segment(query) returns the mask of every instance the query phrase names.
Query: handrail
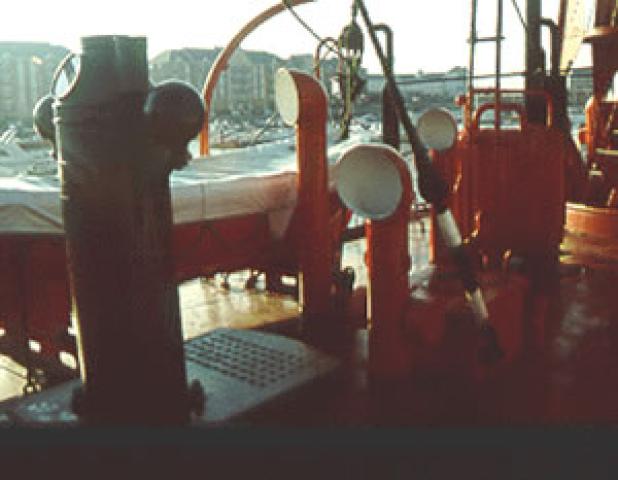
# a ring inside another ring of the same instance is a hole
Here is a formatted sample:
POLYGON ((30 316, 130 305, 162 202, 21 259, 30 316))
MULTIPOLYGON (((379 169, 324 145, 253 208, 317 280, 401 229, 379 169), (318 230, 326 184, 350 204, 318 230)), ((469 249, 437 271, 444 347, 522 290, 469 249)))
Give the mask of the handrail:
MULTIPOLYGON (((509 111, 518 113, 520 121, 520 127, 522 131, 528 126, 527 118, 524 107, 522 104, 504 102, 500 102, 500 112, 505 112, 509 111)), ((472 120, 471 127, 470 125, 471 130, 478 130, 480 125, 480 120, 483 114, 488 111, 494 110, 497 117, 498 113, 497 103, 493 102, 489 102, 483 104, 478 107, 472 120)), ((499 125, 501 124, 501 119, 498 119, 499 125)))
MULTIPOLYGON (((518 93, 525 95, 534 95, 544 97, 546 102, 547 108, 546 125, 549 129, 552 125, 554 105, 551 95, 546 90, 508 89, 501 88, 500 94, 518 93)), ((500 124, 499 118, 501 110, 514 110, 513 104, 509 103, 500 102, 498 103, 488 103, 486 107, 482 105, 478 107, 473 117, 470 128, 478 128, 480 116, 485 111, 493 108, 496 112, 497 122, 496 124, 499 128, 500 124)), ((496 88, 471 88, 469 95, 471 96, 479 94, 495 94, 496 88)), ((472 98, 467 98, 468 108, 473 104, 472 98)), ((522 120, 522 128, 524 127, 523 120, 526 115, 522 116, 520 111, 520 116, 522 120)))
POLYGON ((204 123, 201 131, 199 135, 200 149, 200 155, 209 155, 209 117, 211 100, 217 83, 222 72, 227 68, 229 59, 239 46, 244 39, 258 27, 274 16, 280 13, 288 8, 315 1, 316 0, 282 0, 282 1, 263 11, 243 26, 227 45, 219 54, 209 72, 202 91, 205 107, 204 123))

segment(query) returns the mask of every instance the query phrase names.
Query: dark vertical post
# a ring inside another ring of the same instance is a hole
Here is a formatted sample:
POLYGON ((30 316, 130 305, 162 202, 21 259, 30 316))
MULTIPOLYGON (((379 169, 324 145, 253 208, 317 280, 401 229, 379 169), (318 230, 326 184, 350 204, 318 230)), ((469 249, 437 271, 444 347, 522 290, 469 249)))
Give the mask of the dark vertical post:
POLYGON ((495 129, 498 130, 501 124, 501 60, 503 23, 503 0, 497 0, 496 27, 496 37, 495 46, 496 50, 495 55, 495 103, 496 105, 494 115, 495 115, 494 122, 495 129))
POLYGON ((78 76, 67 92, 59 93, 54 105, 62 186, 63 211, 71 286, 76 303, 79 356, 83 387, 74 395, 74 409, 84 421, 106 424, 179 424, 189 420, 189 406, 177 291, 171 264, 171 237, 172 219, 169 184, 170 165, 168 152, 152 141, 144 113, 144 103, 149 92, 145 38, 113 37, 87 37, 82 39, 83 50, 78 76))
MULTIPOLYGON (((527 0, 526 5, 526 20, 527 24, 526 41, 526 69, 525 88, 528 90, 540 90, 544 88, 545 68, 543 51, 541 45, 541 0, 527 0)), ((528 121, 534 123, 546 123, 546 115, 545 102, 542 96, 535 95, 528 95, 526 98, 526 108, 528 121)))
MULTIPOLYGON (((391 146, 396 149, 399 149, 400 145, 399 124, 395 105, 386 82, 382 94, 382 124, 383 142, 391 146)), ((386 50, 387 62, 392 73, 394 66, 393 35, 392 30, 385 24, 374 24, 374 31, 380 31, 384 32, 386 39, 386 50)))
MULTIPOLYGON (((467 84, 469 97, 468 101, 469 103, 467 111, 470 112, 474 109, 474 94, 473 92, 474 84, 475 59, 477 36, 476 22, 477 14, 477 0, 471 0, 471 10, 470 31, 469 44, 470 42, 469 57, 469 68, 467 84)), ((463 119, 467 123, 470 119, 468 118, 463 119)))
POLYGON ((570 121, 568 117, 567 103, 568 99, 566 84, 566 75, 561 75, 560 68, 562 44, 560 27, 550 19, 542 18, 541 25, 547 27, 550 33, 551 39, 551 57, 550 74, 546 76, 544 86, 552 98, 553 104, 553 112, 552 125, 564 130, 565 134, 570 135, 571 127, 570 121))

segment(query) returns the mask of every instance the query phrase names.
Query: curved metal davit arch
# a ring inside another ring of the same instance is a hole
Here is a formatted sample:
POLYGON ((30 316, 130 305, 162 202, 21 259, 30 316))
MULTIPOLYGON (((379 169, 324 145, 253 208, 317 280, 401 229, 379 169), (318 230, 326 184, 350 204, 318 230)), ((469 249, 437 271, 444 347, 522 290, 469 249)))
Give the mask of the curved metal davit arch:
POLYGON ((214 63, 209 72, 202 91, 205 107, 204 123, 201 131, 199 135, 200 151, 201 155, 209 155, 209 116, 211 100, 217 83, 222 72, 227 68, 229 59, 237 49, 245 38, 258 27, 270 19, 288 8, 316 1, 314 0, 282 0, 282 1, 263 11, 243 26, 227 45, 220 53, 214 63))

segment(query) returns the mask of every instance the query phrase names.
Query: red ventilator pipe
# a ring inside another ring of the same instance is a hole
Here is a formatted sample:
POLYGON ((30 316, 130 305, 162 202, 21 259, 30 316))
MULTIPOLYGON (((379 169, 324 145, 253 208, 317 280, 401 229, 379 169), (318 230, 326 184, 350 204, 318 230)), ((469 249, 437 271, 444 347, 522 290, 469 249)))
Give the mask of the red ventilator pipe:
POLYGON ((343 154, 336 167, 336 182, 338 192, 343 202, 356 213, 367 218, 366 228, 367 244, 368 288, 367 305, 369 325, 369 370, 373 376, 381 378, 399 378, 410 372, 411 366, 409 345, 404 336, 404 320, 409 300, 408 272, 410 267, 408 248, 408 231, 409 211, 413 196, 409 171, 407 165, 396 150, 388 145, 356 145, 343 154))
POLYGON ((275 82, 276 105, 283 119, 287 124, 296 126, 297 161, 298 167, 298 189, 297 212, 304 234, 300 240, 299 251, 299 301, 305 327, 310 328, 319 324, 326 323, 331 316, 331 268, 333 255, 329 229, 328 177, 327 158, 327 95, 321 83, 313 77, 303 72, 282 68, 277 72, 275 82))

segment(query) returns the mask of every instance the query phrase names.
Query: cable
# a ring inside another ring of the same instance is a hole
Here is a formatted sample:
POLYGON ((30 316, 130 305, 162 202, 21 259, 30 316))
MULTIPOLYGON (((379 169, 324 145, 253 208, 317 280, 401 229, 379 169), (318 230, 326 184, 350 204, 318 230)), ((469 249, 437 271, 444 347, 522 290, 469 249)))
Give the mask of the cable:
MULTIPOLYGON (((289 0, 282 0, 283 4, 286 8, 308 33, 310 33, 317 41, 322 43, 326 41, 316 33, 297 13, 294 7, 290 5, 289 0)), ((340 52, 334 49, 327 44, 325 44, 326 48, 330 51, 335 54, 340 58, 343 58, 340 52)))
MULTIPOLYGON (((338 58, 340 63, 340 75, 345 75, 347 84, 346 93, 344 100, 344 108, 341 120, 342 126, 341 135, 341 139, 347 138, 347 133, 349 130, 349 123, 351 119, 351 108, 350 110, 351 99, 350 95, 353 95, 352 88, 352 77, 355 76, 354 72, 358 70, 358 59, 354 58, 348 58, 341 53, 341 38, 337 49, 332 48, 328 43, 328 39, 320 36, 298 15, 293 7, 288 0, 281 0, 285 7, 301 25, 307 31, 322 45, 326 47, 328 51, 335 54, 338 58), (346 65, 348 73, 346 76, 341 69, 341 65, 346 65)), ((355 15, 355 3, 353 6, 353 18, 355 15)))
POLYGON ((527 25, 524 19, 518 4, 516 0, 511 0, 512 5, 515 9, 519 19, 524 29, 527 30, 527 25))

